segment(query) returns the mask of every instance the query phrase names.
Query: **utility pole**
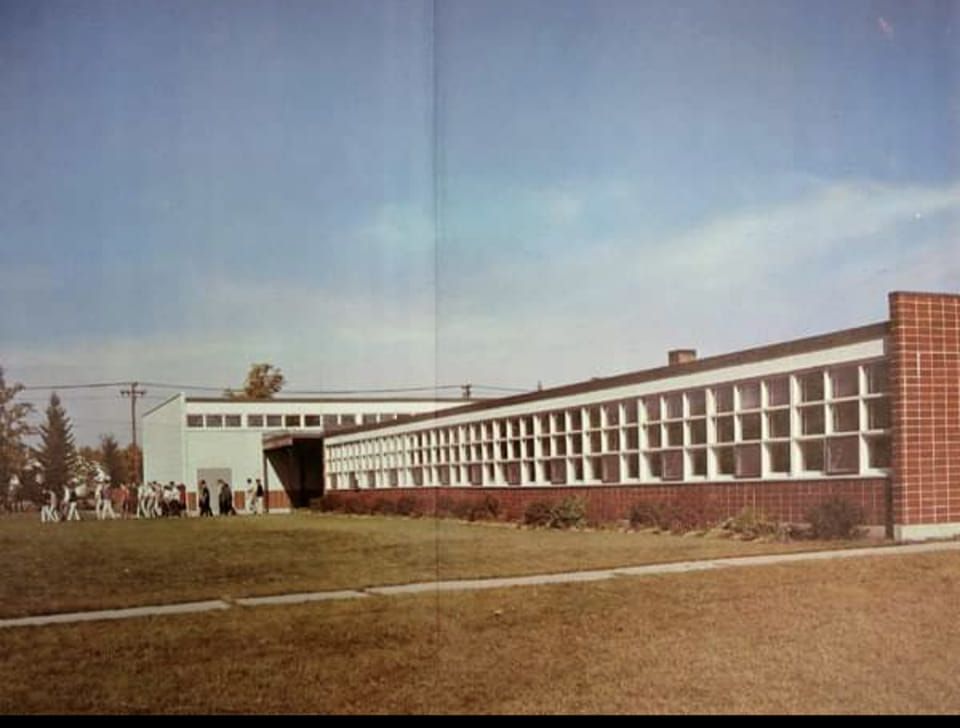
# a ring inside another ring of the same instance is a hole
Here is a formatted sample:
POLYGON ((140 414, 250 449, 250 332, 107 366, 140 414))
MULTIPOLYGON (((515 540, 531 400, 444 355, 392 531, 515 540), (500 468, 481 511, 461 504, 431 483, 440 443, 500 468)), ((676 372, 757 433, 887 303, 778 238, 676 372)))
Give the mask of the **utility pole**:
POLYGON ((132 382, 129 389, 125 389, 121 390, 121 395, 125 397, 130 397, 131 403, 131 418, 132 440, 135 450, 137 446, 136 413, 136 401, 138 397, 142 397, 146 394, 146 390, 136 388, 139 382, 132 382))
POLYGON ((471 395, 471 389, 472 385, 470 383, 461 385, 462 391, 462 397, 465 399, 470 399, 471 395))

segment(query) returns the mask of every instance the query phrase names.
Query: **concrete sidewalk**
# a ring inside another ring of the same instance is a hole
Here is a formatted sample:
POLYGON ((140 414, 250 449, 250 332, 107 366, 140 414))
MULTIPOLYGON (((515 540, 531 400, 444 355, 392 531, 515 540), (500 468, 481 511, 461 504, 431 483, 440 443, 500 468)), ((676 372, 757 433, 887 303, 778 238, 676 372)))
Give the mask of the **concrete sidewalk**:
POLYGON ((632 577, 704 571, 722 568, 748 567, 828 559, 878 557, 944 551, 960 551, 960 541, 870 547, 864 548, 713 559, 583 571, 510 577, 438 581, 386 586, 257 597, 212 600, 177 604, 45 615, 0 620, 0 628, 45 625, 202 612, 229 609, 235 606, 248 607, 312 602, 446 591, 462 591, 568 583, 594 582, 619 577, 632 577))

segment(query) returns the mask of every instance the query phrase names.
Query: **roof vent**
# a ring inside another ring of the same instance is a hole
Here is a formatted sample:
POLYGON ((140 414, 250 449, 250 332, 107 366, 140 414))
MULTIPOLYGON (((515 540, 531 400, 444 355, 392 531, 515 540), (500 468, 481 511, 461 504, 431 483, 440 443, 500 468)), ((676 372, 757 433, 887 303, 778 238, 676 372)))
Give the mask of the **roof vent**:
POLYGON ((694 361, 697 359, 697 353, 695 349, 677 349, 668 351, 668 362, 670 366, 682 364, 694 361))

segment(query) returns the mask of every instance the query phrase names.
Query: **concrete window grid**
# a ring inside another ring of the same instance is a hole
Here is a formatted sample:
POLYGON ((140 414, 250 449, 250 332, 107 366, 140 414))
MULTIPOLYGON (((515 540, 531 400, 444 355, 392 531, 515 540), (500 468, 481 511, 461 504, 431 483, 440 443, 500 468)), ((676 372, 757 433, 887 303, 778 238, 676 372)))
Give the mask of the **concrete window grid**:
POLYGON ((493 416, 480 422, 433 425, 411 434, 376 435, 359 442, 327 446, 327 468, 331 478, 333 489, 346 482, 364 482, 358 475, 375 470, 374 487, 465 484, 488 486, 684 482, 713 482, 815 477, 886 476, 889 465, 889 422, 880 428, 870 414, 887 404, 885 360, 875 359, 775 374, 740 382, 610 401, 602 399, 577 407, 550 407, 523 415, 493 416), (804 433, 803 424, 807 412, 815 413, 816 431, 804 433), (382 452, 393 447, 397 458, 385 459, 382 452))

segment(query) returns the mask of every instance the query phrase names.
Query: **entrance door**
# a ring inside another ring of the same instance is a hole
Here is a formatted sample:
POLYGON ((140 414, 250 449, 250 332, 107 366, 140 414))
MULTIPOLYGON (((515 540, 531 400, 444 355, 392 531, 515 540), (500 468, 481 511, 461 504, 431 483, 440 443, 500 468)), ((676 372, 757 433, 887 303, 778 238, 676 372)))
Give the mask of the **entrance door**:
POLYGON ((219 515, 219 488, 218 481, 223 480, 231 485, 231 490, 233 489, 232 476, 232 470, 228 468, 201 468, 197 470, 197 481, 198 491, 197 496, 199 502, 199 484, 201 480, 205 480, 210 493, 210 502, 212 511, 215 515, 219 515))

